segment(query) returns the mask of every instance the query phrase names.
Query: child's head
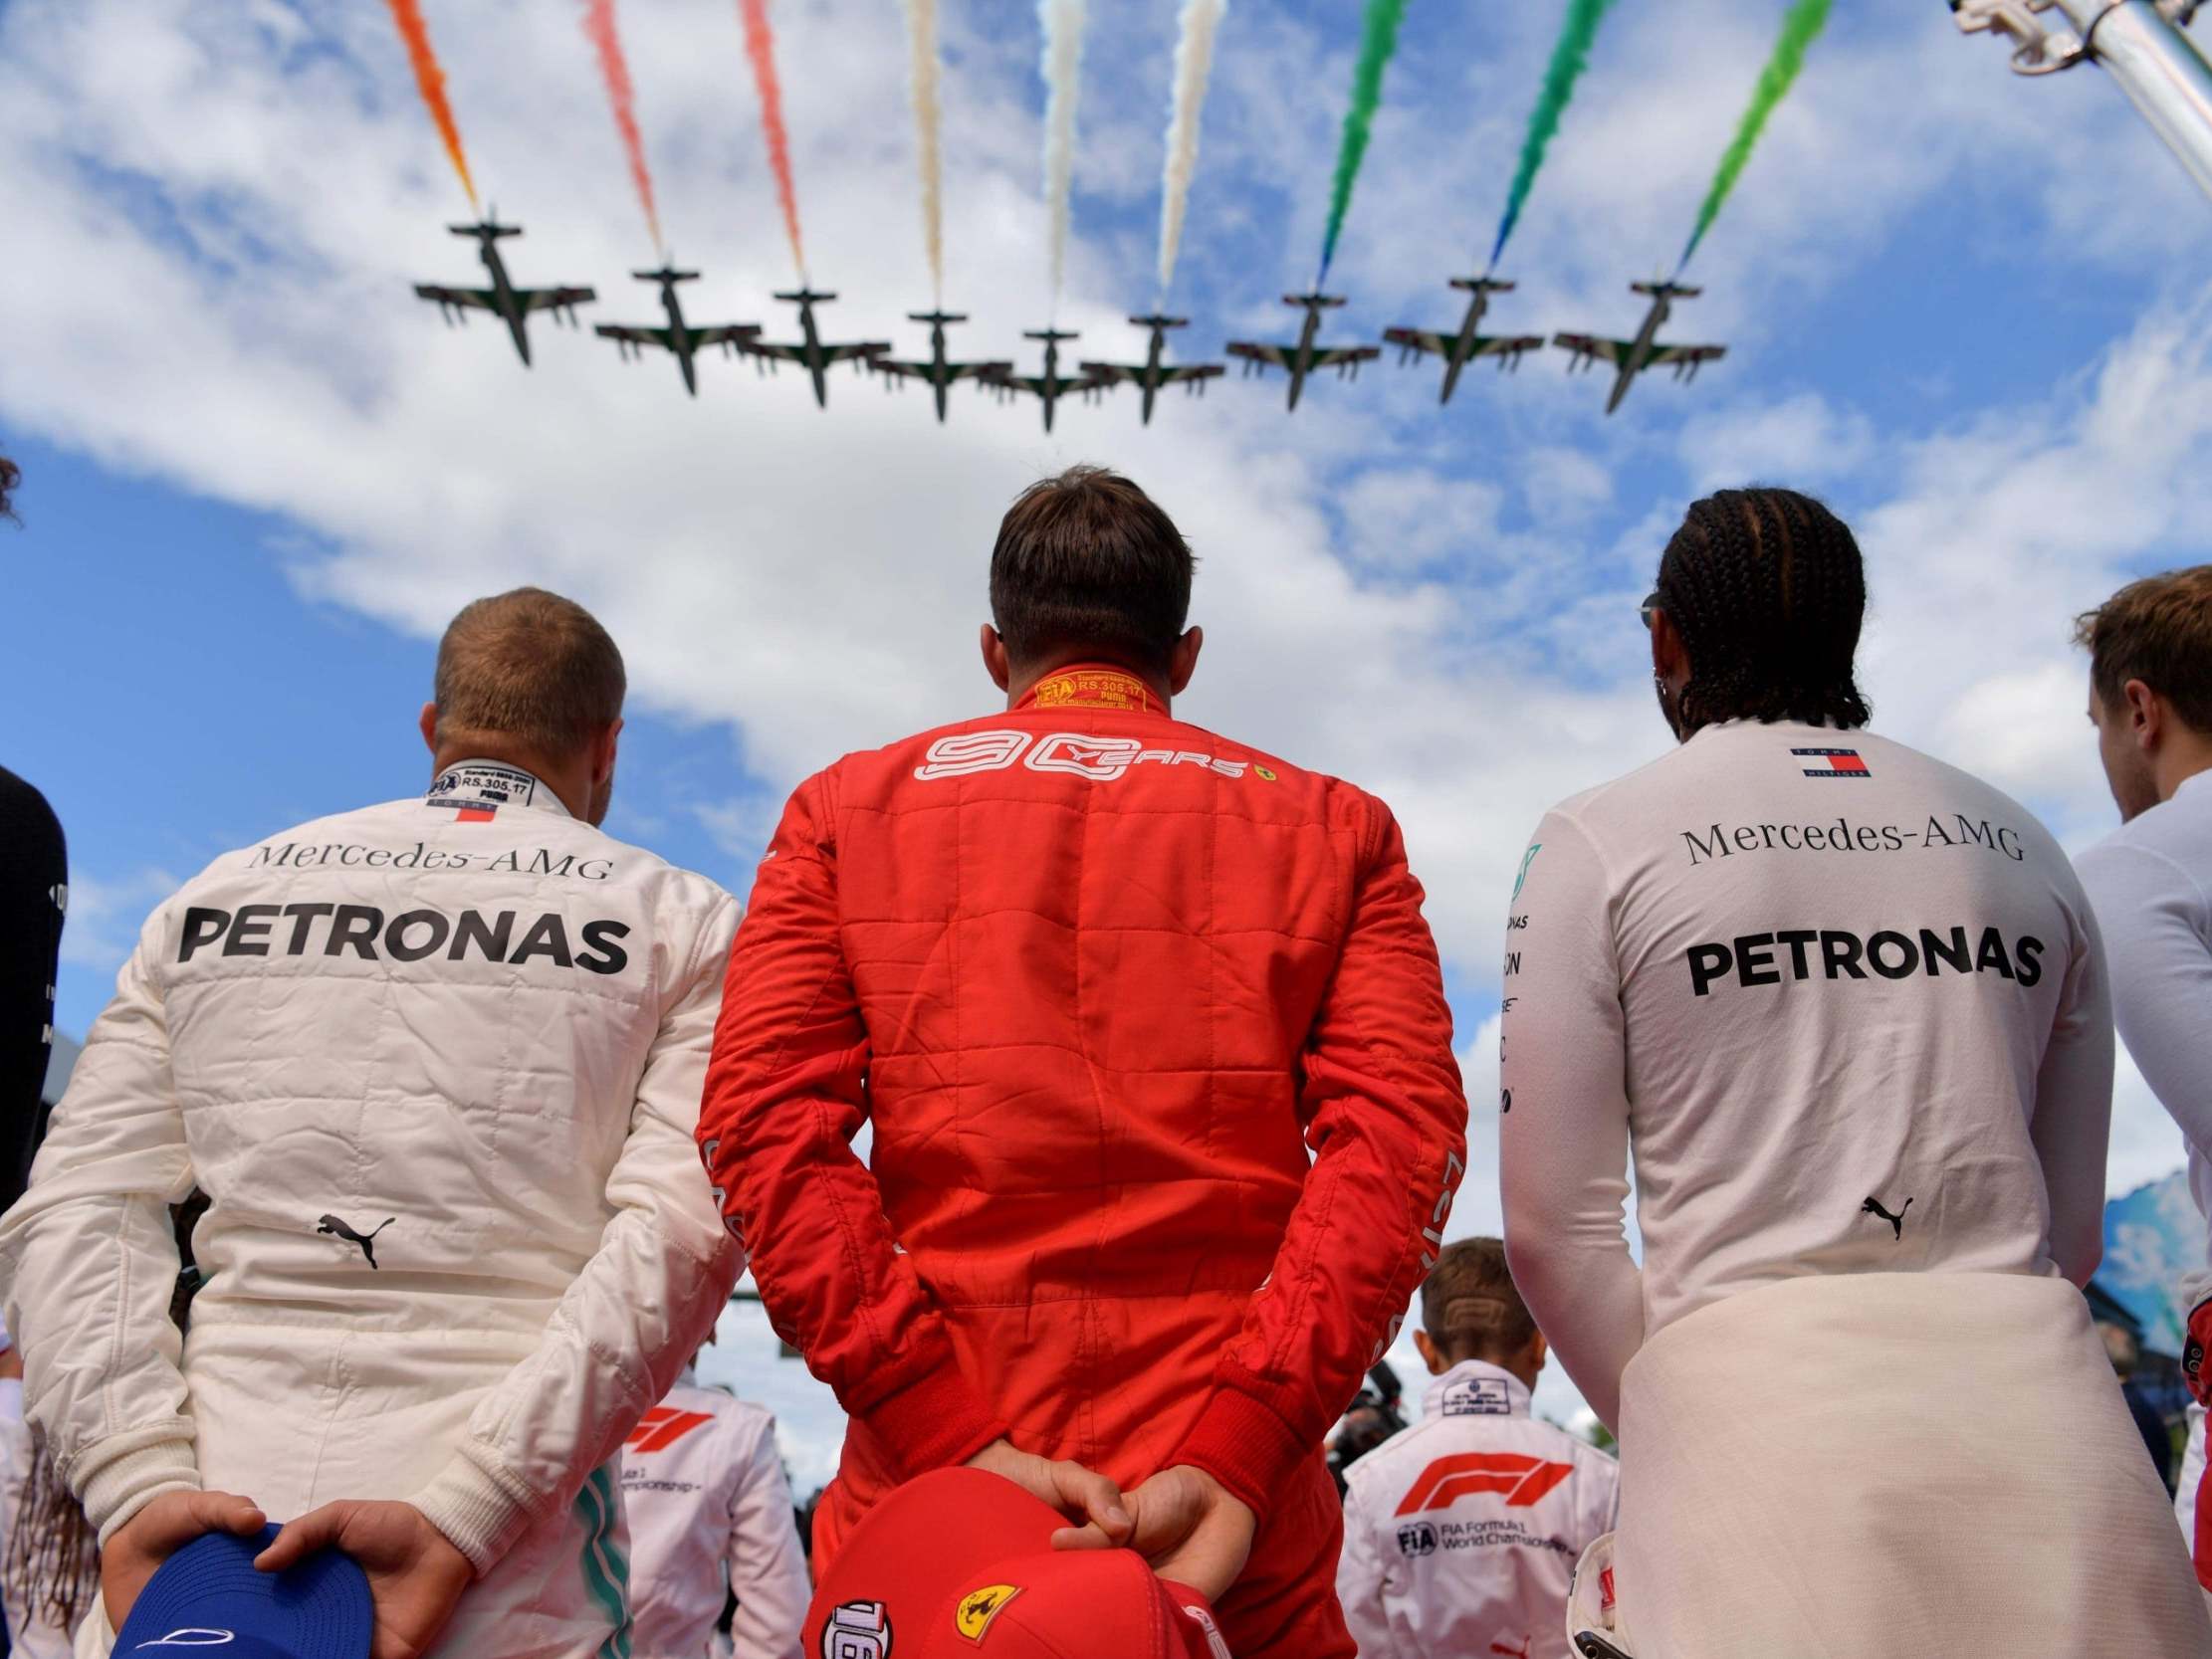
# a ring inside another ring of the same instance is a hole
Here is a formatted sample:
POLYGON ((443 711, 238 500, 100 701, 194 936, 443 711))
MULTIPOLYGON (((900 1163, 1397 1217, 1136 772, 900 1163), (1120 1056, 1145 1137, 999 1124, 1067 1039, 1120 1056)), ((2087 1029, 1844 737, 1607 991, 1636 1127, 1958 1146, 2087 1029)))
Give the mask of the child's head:
POLYGON ((1511 1277, 1501 1239, 1471 1238, 1446 1245, 1422 1289, 1422 1330, 1416 1333, 1416 1345, 1434 1375, 1465 1360, 1479 1360, 1500 1366, 1531 1386, 1546 1359, 1546 1344, 1511 1277))

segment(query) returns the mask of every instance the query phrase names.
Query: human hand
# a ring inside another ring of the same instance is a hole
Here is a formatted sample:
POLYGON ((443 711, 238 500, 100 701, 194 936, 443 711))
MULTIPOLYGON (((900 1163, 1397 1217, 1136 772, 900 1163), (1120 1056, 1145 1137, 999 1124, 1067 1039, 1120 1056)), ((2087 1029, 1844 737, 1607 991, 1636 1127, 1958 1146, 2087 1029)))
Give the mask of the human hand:
MULTIPOLYGON (((1142 1554, 1159 1576, 1184 1585, 1217 1602, 1240 1575, 1249 1556, 1256 1526, 1255 1514, 1210 1475, 1190 1465, 1176 1465, 1158 1473, 1126 1495, 1136 1525, 1127 1545, 1142 1554)), ((1095 1528, 1065 1529, 1053 1539, 1057 1548, 1105 1548, 1122 1541, 1107 1538, 1095 1528)))
POLYGON ((103 1603, 111 1628, 119 1631, 146 1582, 170 1555, 202 1536, 213 1532, 252 1537, 268 1523, 262 1511, 245 1497, 210 1491, 168 1491, 153 1498, 110 1538, 99 1558, 103 1603))
POLYGON ((1085 1527, 1063 1529, 1054 1535, 1055 1544, 1075 1533, 1095 1534, 1111 1546, 1127 1543, 1134 1526, 1117 1484, 1075 1462, 1051 1460, 1019 1450, 1002 1438, 990 1444, 967 1461, 967 1467, 983 1469, 1009 1480, 1069 1518, 1086 1521, 1085 1527))
POLYGON ((369 1659, 417 1659, 430 1649, 474 1574, 469 1560, 413 1506, 403 1502, 354 1500, 330 1503, 287 1525, 254 1564, 264 1571, 280 1571, 323 1548, 335 1548, 356 1560, 367 1576, 376 1624, 369 1659))

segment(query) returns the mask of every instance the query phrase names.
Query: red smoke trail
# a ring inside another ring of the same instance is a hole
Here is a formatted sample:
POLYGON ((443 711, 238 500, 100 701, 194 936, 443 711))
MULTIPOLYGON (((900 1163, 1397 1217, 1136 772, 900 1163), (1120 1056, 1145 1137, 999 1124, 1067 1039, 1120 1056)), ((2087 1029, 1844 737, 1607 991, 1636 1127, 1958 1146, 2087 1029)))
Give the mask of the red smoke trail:
POLYGON ((802 283, 806 276, 785 127, 782 119, 780 89, 774 58, 774 39, 767 12, 767 0, 739 0, 747 47, 761 99, 763 129, 776 183, 782 217, 802 283))
POLYGON ((474 208, 478 200, 456 124, 445 94, 444 79, 416 0, 388 0, 389 8, 403 40, 418 83, 420 93, 474 208))
POLYGON ((613 0, 587 0, 583 28, 597 52, 616 124, 628 156, 630 169, 656 249, 663 246, 652 182, 634 109, 634 91, 619 40, 613 0))

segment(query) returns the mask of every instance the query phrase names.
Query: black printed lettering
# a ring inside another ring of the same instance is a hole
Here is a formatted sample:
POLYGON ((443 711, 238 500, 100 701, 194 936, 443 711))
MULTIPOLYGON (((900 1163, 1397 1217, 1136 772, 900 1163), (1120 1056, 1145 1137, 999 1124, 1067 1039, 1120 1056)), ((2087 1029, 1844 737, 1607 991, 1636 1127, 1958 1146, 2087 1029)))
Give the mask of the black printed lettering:
POLYGON ((1976 955, 1976 971, 1994 970, 2009 980, 2016 976, 1999 930, 1993 927, 1984 931, 1976 955))
POLYGON ((598 954, 585 953, 577 956, 576 965, 596 973, 611 974, 620 972, 626 965, 628 959, 625 951, 616 941, 626 936, 629 932, 627 925, 609 920, 594 920, 583 925, 580 931, 583 943, 598 954))
POLYGON ((1733 946, 1737 962, 1739 982, 1746 987, 1777 984, 1782 981, 1782 973, 1772 968, 1774 935, 1770 933, 1737 936, 1733 946))
POLYGON ((1694 866, 1704 861, 1728 856, 1729 852, 1722 827, 1716 823, 1711 826, 1709 843, 1693 831, 1682 831, 1682 837, 1690 850, 1690 862, 1694 866))
POLYGON ((1820 936, 1826 975, 1831 981, 1843 974, 1856 979, 1864 979, 1868 976, 1859 964, 1863 947, 1857 936, 1847 933, 1824 931, 1820 936))
POLYGON ((1919 966, 1919 952, 1913 940, 1903 933, 1893 931, 1877 932, 1869 940, 1866 953, 1868 962, 1884 978, 1901 979, 1914 974, 1919 966), (1884 958, 1885 949, 1897 959, 1893 961, 1884 958))
POLYGON ((2018 942, 2016 955, 2018 982, 2022 987, 2032 987, 2040 981, 2042 970, 2038 959, 2045 947, 2044 942, 2034 936, 2022 936, 2018 942))
POLYGON ((1920 945, 1927 975, 1937 975, 1939 960, 1959 973, 1973 972, 1975 967, 1965 928, 1955 927, 1945 935, 1924 928, 1919 931, 1920 945))
POLYGON ((377 960, 373 942, 382 928, 383 918, 381 911, 372 907, 349 905, 336 906, 331 933, 325 946, 326 956, 337 956, 348 944, 362 959, 377 960))
POLYGON ((222 954, 265 956, 270 953, 266 940, 273 921, 281 915, 281 907, 273 904, 250 904, 239 907, 223 945, 222 954))
POLYGON ((531 927, 508 959, 512 964, 519 964, 539 955, 549 956, 563 968, 572 967, 573 963, 562 919, 557 913, 548 913, 541 916, 531 927))
POLYGON ((404 914, 392 920, 384 935, 384 949, 391 958, 405 962, 420 960, 432 954, 444 945, 450 930, 448 919, 437 911, 419 910, 404 914), (410 942, 406 936, 408 929, 419 926, 429 929, 428 936, 419 942, 410 942))
POLYGON ((474 942, 487 960, 498 962, 506 959, 515 917, 512 912, 501 912, 490 924, 480 912, 469 910, 458 916, 448 959, 458 961, 463 959, 470 944, 474 942))
POLYGON ((1693 994, 1700 997, 1707 995, 1712 982, 1727 971, 1731 964, 1731 955, 1727 946, 1717 943, 1691 945, 1687 957, 1692 979, 1693 994))
POLYGON ((329 903, 299 903, 285 906, 282 915, 294 919, 294 927, 285 952, 291 955, 302 955, 306 953, 306 943, 311 925, 315 920, 332 915, 334 906, 329 903))
POLYGON ((1808 976, 1806 946, 1818 938, 1818 932, 1811 930, 1789 930, 1778 932, 1775 935, 1778 942, 1788 945, 1791 951, 1794 977, 1801 981, 1808 976))
POLYGON ((187 910, 178 957, 180 963, 189 960, 196 950, 224 934, 231 921, 230 912, 212 908, 192 907, 187 910))

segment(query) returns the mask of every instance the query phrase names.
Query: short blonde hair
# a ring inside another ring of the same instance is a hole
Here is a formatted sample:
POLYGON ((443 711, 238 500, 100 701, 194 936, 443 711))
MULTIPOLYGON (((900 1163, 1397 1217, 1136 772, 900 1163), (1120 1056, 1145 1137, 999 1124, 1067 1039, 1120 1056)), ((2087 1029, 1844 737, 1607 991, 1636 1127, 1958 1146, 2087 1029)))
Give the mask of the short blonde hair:
POLYGON ((619 719, 627 688, 621 653, 599 622, 575 602, 539 588, 525 587, 473 602, 456 615, 441 640, 436 664, 434 696, 440 747, 478 737, 503 737, 547 758, 567 756, 619 719))
POLYGON ((2212 565, 2198 565, 2143 578, 2120 589, 2101 606, 2077 618, 2076 643, 2091 652, 2093 683, 2104 708, 2117 707, 2127 681, 2139 680, 2169 701, 2180 720, 2197 731, 2212 735, 2212 565))

